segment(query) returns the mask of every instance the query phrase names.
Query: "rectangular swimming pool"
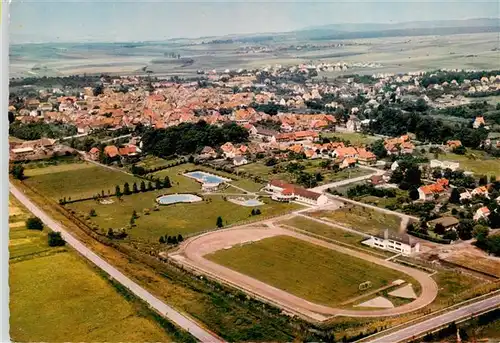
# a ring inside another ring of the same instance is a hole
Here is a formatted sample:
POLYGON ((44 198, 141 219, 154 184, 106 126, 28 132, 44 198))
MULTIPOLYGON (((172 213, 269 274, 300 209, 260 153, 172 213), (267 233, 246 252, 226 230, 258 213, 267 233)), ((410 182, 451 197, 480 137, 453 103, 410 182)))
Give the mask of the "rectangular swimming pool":
POLYGON ((195 171, 193 172, 185 173, 184 175, 186 176, 194 179, 201 183, 206 183, 219 184, 225 182, 231 181, 230 179, 221 177, 213 174, 208 173, 201 171, 195 171))

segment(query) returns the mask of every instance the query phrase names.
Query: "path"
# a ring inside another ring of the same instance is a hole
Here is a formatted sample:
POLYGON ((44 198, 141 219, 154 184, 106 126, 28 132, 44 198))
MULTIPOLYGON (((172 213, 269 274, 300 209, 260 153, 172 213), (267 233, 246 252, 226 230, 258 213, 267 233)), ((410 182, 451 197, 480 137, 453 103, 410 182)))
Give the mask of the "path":
POLYGON ((391 342, 395 343, 405 341, 414 337, 418 337, 453 322, 464 319, 492 308, 499 307, 500 305, 500 294, 489 298, 473 303, 441 315, 399 330, 393 333, 391 333, 375 339, 366 341, 368 343, 384 343, 391 342))
POLYGON ((221 339, 199 325, 193 320, 175 310, 157 298, 123 274, 103 259, 97 255, 64 229, 61 225, 50 217, 30 200, 18 189, 14 185, 10 184, 10 192, 30 211, 36 216, 40 218, 51 230, 61 233, 66 242, 82 255, 108 274, 138 297, 147 303, 155 310, 180 327, 187 331, 196 338, 202 342, 223 342, 221 339))
POLYGON ((200 272, 202 272, 240 289, 244 290, 257 297, 294 313, 321 321, 333 316, 370 317, 393 316, 417 310, 426 306, 434 300, 437 295, 438 288, 435 282, 427 273, 363 253, 292 231, 271 226, 270 228, 255 228, 255 222, 253 228, 242 227, 211 232, 194 237, 186 241, 181 245, 179 250, 169 255, 173 259, 200 272), (334 308, 310 302, 306 300, 253 278, 220 265, 204 258, 205 255, 224 248, 277 235, 287 235, 330 249, 338 251, 409 275, 420 283, 422 290, 421 295, 414 301, 396 308, 373 310, 354 310, 334 308))
POLYGON ((367 167, 363 167, 364 169, 368 169, 374 171, 373 173, 353 178, 351 178, 326 184, 312 188, 308 189, 315 192, 322 193, 328 189, 334 187, 344 186, 345 185, 365 180, 370 178, 374 175, 381 175, 385 173, 385 171, 383 170, 367 167))

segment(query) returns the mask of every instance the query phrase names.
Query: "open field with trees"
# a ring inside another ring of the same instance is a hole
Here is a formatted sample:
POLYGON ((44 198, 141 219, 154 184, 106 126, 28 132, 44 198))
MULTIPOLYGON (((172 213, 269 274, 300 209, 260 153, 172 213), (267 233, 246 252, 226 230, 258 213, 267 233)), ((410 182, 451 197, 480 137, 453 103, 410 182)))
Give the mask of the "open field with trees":
POLYGON ((346 205, 346 206, 337 210, 320 210, 306 213, 312 217, 326 219, 331 221, 368 234, 375 234, 379 233, 383 230, 388 229, 393 232, 398 232, 400 228, 401 219, 397 216, 380 212, 376 210, 360 206, 352 205, 346 205))
POLYGON ((374 136, 368 135, 362 133, 354 132, 340 132, 336 132, 328 133, 321 133, 321 137, 324 137, 332 140, 332 138, 340 138, 341 140, 348 141, 353 145, 359 146, 360 145, 369 145, 376 141, 376 140, 381 139, 374 136))
POLYGON ((131 298, 127 299, 118 293, 105 277, 66 247, 51 248, 47 242, 47 229, 39 230, 28 230, 23 222, 31 216, 13 198, 9 203, 10 215, 9 219, 10 233, 9 243, 10 259, 9 275, 10 297, 10 314, 11 336, 14 341, 180 341, 191 341, 187 335, 175 336, 176 332, 168 332, 152 319, 146 307, 131 298))
MULTIPOLYGON (((460 168, 465 171, 470 171, 478 175, 500 175, 500 159, 485 155, 484 152, 472 150, 467 150, 466 155, 462 155, 451 153, 441 153, 437 156, 439 160, 446 161, 450 161, 459 162, 460 168)), ((428 157, 433 158, 434 156, 431 157, 432 153, 428 157)))
POLYGON ((361 295, 365 292, 358 290, 359 284, 366 281, 372 281, 372 289, 376 289, 398 279, 407 279, 406 275, 390 269, 379 266, 357 258, 306 242, 296 238, 287 236, 277 236, 258 241, 253 243, 218 251, 205 257, 217 263, 308 300, 320 304, 334 306, 350 298, 361 295))
POLYGON ((113 194, 115 190, 115 185, 123 185, 126 181, 131 185, 135 182, 140 182, 141 180, 130 175, 88 163, 79 163, 72 165, 60 165, 49 167, 51 169, 42 168, 30 170, 26 170, 26 174, 27 178, 24 182, 42 192, 47 196, 57 201, 64 197, 67 199, 75 199, 91 197, 103 190, 108 195, 108 190, 113 194))

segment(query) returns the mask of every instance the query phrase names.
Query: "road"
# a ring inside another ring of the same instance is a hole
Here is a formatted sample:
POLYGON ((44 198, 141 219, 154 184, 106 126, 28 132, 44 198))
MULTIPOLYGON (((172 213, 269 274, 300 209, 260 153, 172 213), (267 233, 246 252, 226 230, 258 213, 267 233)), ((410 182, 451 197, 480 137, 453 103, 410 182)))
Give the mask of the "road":
POLYGON ((488 309, 500 306, 500 294, 495 296, 460 308, 444 314, 437 317, 431 318, 425 321, 400 330, 396 332, 365 342, 370 343, 389 343, 387 342, 395 343, 407 340, 421 335, 439 328, 449 323, 455 322, 459 320, 467 318, 475 313, 479 313, 488 309))
POLYGON ((381 175, 385 173, 385 171, 383 170, 378 170, 370 168, 370 170, 374 170, 374 172, 370 174, 348 179, 343 180, 323 185, 308 189, 315 192, 321 193, 325 191, 330 188, 335 187, 343 186, 348 184, 357 182, 365 180, 370 178, 374 175, 381 175))
POLYGON ((30 211, 36 216, 40 218, 51 230, 61 233, 66 242, 81 254, 117 281, 128 289, 139 298, 146 302, 159 313, 163 315, 169 320, 190 333, 194 337, 202 342, 223 342, 221 339, 199 325, 191 319, 173 309, 173 308, 167 305, 119 271, 92 251, 66 231, 59 223, 55 221, 39 208, 21 191, 10 183, 10 192, 30 211))

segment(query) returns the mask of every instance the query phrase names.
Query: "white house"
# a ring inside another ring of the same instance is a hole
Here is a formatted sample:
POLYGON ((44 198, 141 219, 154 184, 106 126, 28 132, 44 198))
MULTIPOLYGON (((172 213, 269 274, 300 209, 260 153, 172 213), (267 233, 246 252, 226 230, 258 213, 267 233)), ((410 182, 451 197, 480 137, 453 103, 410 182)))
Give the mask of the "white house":
POLYGON ((271 180, 266 187, 266 191, 272 194, 271 198, 276 201, 286 201, 286 202, 294 200, 308 204, 315 205, 324 205, 328 203, 328 197, 323 194, 311 191, 301 187, 286 183, 280 180, 271 180))
POLYGON ((490 214, 490 209, 489 211, 488 207, 484 206, 484 207, 479 208, 476 212, 473 217, 474 220, 477 221, 481 219, 485 219, 486 220, 490 214))
POLYGON ((382 234, 378 235, 373 235, 368 239, 362 242, 364 244, 373 247, 397 253, 401 253, 403 255, 409 255, 420 251, 420 244, 413 239, 410 235, 406 234, 399 235, 393 234, 389 234, 389 230, 387 228, 382 234))
POLYGON ((248 160, 243 156, 237 156, 233 158, 233 165, 238 166, 244 165, 248 163, 248 160))
POLYGON ((444 170, 445 169, 450 169, 453 171, 454 171, 458 170, 460 166, 458 162, 446 161, 441 161, 434 159, 430 161, 430 168, 440 168, 444 170))

